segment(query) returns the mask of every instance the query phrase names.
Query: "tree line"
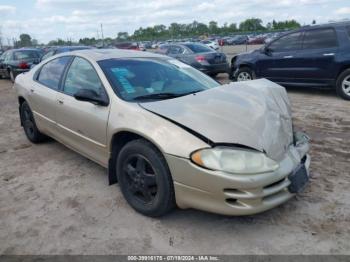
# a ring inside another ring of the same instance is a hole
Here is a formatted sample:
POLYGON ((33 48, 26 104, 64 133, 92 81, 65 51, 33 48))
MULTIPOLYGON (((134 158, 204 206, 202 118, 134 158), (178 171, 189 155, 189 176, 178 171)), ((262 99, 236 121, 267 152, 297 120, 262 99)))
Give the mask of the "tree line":
MULTIPOLYGON (((103 45, 110 45, 117 41, 136 41, 157 40, 178 39, 182 38, 203 37, 214 35, 223 36, 233 34, 259 32, 289 30, 298 28, 302 25, 295 20, 277 21, 274 20, 264 25, 261 19, 257 18, 250 18, 243 21, 237 25, 236 23, 225 23, 220 27, 216 21, 211 21, 207 24, 195 21, 187 24, 181 23, 172 23, 168 26, 161 24, 148 27, 141 27, 135 30, 131 36, 128 32, 118 32, 116 38, 107 38, 103 39, 103 45)), ((68 40, 58 39, 50 41, 47 45, 71 45, 75 44, 88 45, 102 45, 102 39, 98 39, 93 37, 94 38, 81 38, 77 43, 69 39, 68 40)), ((37 44, 37 41, 32 39, 28 34, 22 34, 19 40, 15 43, 17 47, 26 46, 33 46, 37 44)))

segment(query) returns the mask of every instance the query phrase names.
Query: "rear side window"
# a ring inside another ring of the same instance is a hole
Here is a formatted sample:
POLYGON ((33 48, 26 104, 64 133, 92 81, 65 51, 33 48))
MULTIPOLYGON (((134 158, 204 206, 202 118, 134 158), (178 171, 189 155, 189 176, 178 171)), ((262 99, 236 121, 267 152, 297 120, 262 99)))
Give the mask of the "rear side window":
POLYGON ((318 29, 307 31, 306 31, 304 35, 303 48, 306 49, 317 49, 335 47, 337 46, 337 39, 335 30, 331 28, 327 28, 325 29, 318 29))
POLYGON ((67 56, 63 57, 57 58, 47 63, 42 67, 38 77, 37 80, 44 85, 55 90, 59 90, 59 83, 65 68, 69 61, 70 61, 71 57, 67 56))
POLYGON ((189 48, 193 53, 201 53, 208 52, 212 52, 214 51, 210 48, 204 45, 196 44, 185 44, 185 46, 189 48))
POLYGON ((269 47, 272 50, 270 51, 280 52, 294 50, 300 49, 301 47, 301 34, 300 32, 296 32, 294 33, 293 33, 283 36, 270 44, 269 47))

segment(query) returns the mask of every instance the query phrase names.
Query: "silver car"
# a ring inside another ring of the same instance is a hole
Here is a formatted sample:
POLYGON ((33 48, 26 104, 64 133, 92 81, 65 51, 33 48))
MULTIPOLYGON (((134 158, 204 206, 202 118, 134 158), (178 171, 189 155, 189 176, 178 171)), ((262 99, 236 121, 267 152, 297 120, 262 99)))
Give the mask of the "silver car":
POLYGON ((118 182, 125 199, 136 211, 149 216, 161 216, 173 209, 176 205, 181 208, 194 208, 225 215, 248 215, 268 210, 285 202, 302 189, 308 182, 310 161, 308 137, 302 133, 293 131, 290 104, 284 88, 265 79, 221 85, 201 72, 175 59, 153 53, 121 50, 96 50, 77 51, 54 56, 42 62, 30 71, 18 76, 14 86, 18 96, 21 123, 29 140, 35 143, 42 142, 49 136, 108 169, 109 184, 118 182))

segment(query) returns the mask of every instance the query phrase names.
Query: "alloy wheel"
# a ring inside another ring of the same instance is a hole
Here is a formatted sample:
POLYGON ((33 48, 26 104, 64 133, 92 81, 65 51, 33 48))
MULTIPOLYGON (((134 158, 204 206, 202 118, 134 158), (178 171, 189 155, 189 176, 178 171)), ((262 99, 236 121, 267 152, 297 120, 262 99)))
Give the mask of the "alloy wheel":
POLYGON ((345 77, 343 81, 342 82, 342 88, 345 94, 349 96, 350 96, 350 75, 346 77, 345 77))
POLYGON ((123 166, 123 175, 126 179, 127 183, 127 190, 130 195, 138 201, 146 205, 152 203, 156 197, 157 193, 157 187, 156 174, 152 165, 146 158, 139 154, 135 154, 128 157, 123 166))
POLYGON ((247 72, 240 72, 237 77, 237 81, 245 81, 252 80, 252 76, 247 72))

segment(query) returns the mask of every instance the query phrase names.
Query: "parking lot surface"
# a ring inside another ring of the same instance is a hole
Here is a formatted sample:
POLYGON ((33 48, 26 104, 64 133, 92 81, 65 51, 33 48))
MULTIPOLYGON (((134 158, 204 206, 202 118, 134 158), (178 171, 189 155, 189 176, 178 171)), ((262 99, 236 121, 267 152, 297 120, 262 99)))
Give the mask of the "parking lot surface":
MULTIPOLYGON (((0 79, 0 254, 209 254, 350 254, 350 103, 335 96, 334 91, 287 89, 292 102, 295 128, 306 132, 312 137, 311 146, 311 182, 304 192, 282 206, 261 214, 247 217, 228 217, 192 210, 177 210, 165 217, 154 219, 142 216, 131 209, 122 196, 117 185, 108 186, 106 170, 98 165, 53 140, 39 145, 31 144, 26 138, 19 123, 17 100, 10 81, 0 79)), ((228 82, 226 75, 219 75, 219 81, 228 82)))

